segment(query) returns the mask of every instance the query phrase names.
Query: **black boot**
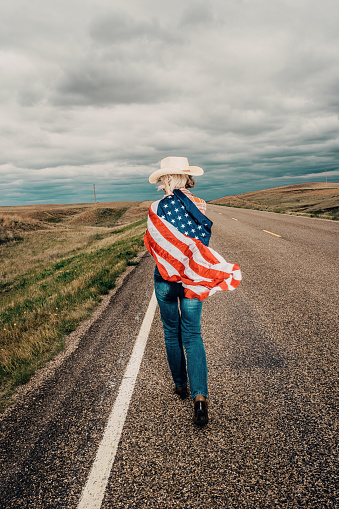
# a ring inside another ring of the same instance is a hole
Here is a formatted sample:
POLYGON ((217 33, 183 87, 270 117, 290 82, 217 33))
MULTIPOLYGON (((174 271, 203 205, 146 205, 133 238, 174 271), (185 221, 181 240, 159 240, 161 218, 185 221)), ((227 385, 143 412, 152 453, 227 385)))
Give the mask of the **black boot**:
POLYGON ((194 404, 194 411, 193 420, 194 424, 198 425, 199 426, 205 426, 208 422, 207 400, 203 401, 196 401, 194 404))

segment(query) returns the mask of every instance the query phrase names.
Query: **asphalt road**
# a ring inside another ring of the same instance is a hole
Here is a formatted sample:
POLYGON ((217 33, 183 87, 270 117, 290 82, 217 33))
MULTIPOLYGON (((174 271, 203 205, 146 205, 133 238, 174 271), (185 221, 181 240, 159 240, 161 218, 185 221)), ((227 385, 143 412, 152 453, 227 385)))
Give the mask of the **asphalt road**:
MULTIPOLYGON (((214 222, 211 245, 229 261, 240 263, 244 280, 236 292, 219 292, 204 302, 202 326, 209 371, 210 423, 201 430, 192 424, 192 404, 190 400, 182 401, 172 394, 172 383, 166 361, 160 315, 157 309, 101 508, 317 508, 339 508, 338 455, 338 240, 339 224, 335 222, 209 205, 207 214, 214 222)), ((89 330, 77 349, 37 390, 28 392, 0 422, 0 508, 76 508, 92 464, 153 291, 153 259, 146 255, 99 319, 89 330)))

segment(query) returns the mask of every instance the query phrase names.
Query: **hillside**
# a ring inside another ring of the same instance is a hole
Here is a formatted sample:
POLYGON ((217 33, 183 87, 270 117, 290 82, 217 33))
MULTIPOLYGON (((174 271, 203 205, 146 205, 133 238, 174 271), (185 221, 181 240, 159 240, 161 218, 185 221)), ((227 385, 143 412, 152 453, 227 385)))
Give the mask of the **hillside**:
POLYGON ((19 206, 8 206, 0 207, 0 244, 16 240, 21 239, 24 232, 28 233, 39 230, 64 229, 71 229, 77 225, 80 227, 104 227, 109 228, 123 226, 145 218, 147 214, 150 202, 124 201, 126 202, 112 202, 92 204, 51 204, 19 206))
POLYGON ((339 219, 339 183, 307 183, 280 187, 235 195, 227 196, 211 201, 212 204, 271 211, 322 217, 326 218, 339 219))

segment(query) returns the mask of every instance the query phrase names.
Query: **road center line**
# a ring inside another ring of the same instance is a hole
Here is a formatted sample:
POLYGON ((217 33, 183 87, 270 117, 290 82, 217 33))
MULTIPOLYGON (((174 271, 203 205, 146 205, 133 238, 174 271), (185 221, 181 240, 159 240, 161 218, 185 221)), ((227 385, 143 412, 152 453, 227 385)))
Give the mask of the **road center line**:
POLYGON ((152 323, 157 303, 154 291, 152 296, 137 338, 129 361, 124 374, 117 397, 110 413, 106 427, 93 464, 79 502, 77 509, 100 509, 110 474, 112 468, 131 399, 152 323))
POLYGON ((277 237, 281 237, 280 238, 282 237, 279 235, 266 230, 262 230, 267 233, 268 233, 277 237))

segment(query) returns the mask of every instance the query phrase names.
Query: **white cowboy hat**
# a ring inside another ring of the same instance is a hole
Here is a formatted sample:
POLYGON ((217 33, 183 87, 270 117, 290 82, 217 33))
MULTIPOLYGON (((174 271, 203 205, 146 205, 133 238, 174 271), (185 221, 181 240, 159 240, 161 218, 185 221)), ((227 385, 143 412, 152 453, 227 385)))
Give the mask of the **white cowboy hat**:
POLYGON ((172 174, 182 174, 194 176, 198 176, 203 175, 204 171, 203 169, 197 166, 189 166, 188 159, 185 157, 176 157, 170 156, 161 160, 160 165, 160 169, 154 171, 149 177, 149 183, 153 184, 157 183, 163 175, 172 174))

